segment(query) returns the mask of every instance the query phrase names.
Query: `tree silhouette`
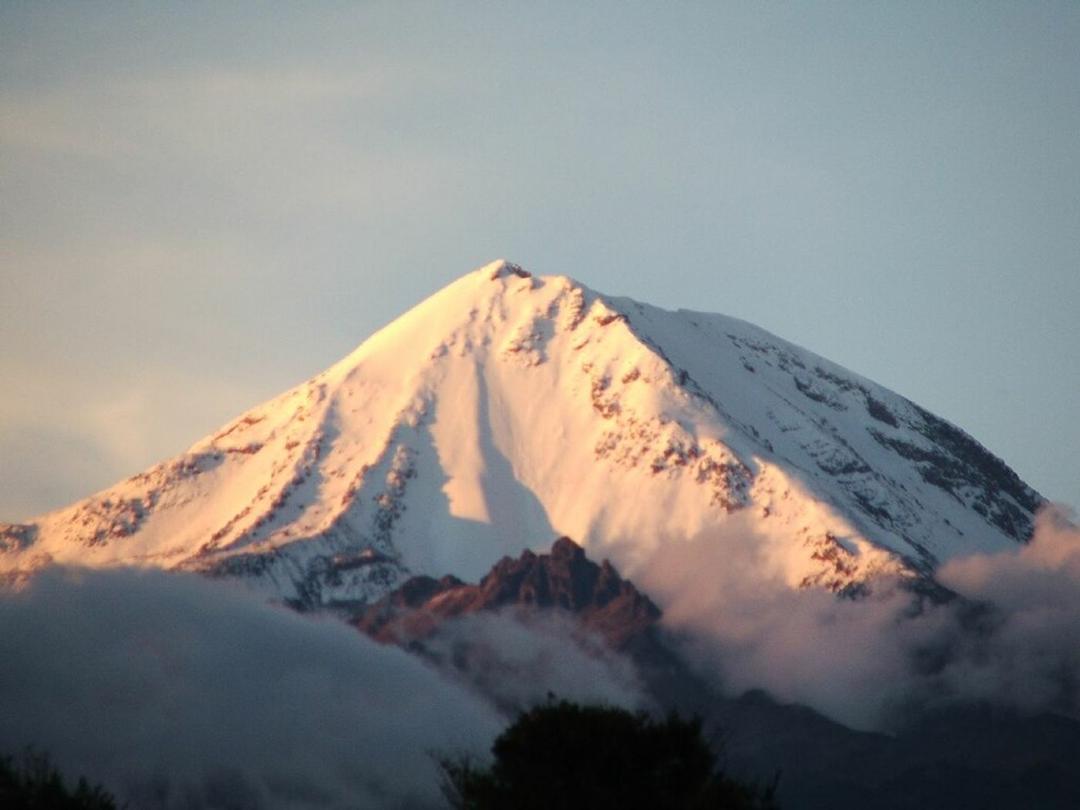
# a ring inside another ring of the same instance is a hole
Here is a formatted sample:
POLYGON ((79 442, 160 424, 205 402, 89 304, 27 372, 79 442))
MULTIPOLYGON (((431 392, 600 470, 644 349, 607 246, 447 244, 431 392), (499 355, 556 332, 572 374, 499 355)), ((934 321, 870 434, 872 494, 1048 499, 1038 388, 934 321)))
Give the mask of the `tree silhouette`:
POLYGON ((492 749, 494 761, 490 767, 480 767, 467 758, 443 759, 444 792, 452 807, 462 810, 546 810, 550 808, 602 810, 609 807, 624 810, 706 810, 764 810, 775 807, 773 786, 765 789, 729 778, 717 768, 716 757, 703 736, 700 722, 671 716, 661 721, 613 707, 583 706, 561 700, 529 710, 497 738, 492 749))
POLYGON ((47 755, 28 750, 17 760, 11 756, 0 757, 0 806, 6 810, 116 810, 117 806, 112 796, 99 785, 90 785, 85 778, 80 778, 74 789, 69 788, 61 774, 51 763, 47 755))

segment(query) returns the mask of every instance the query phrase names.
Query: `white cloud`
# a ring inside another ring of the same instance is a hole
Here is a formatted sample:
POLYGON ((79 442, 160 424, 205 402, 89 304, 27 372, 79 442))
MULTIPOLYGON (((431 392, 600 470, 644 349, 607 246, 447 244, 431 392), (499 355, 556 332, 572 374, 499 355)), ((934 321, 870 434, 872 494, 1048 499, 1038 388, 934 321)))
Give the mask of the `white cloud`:
POLYGON ((574 618, 557 612, 532 615, 509 611, 475 614, 445 622, 432 636, 421 643, 425 656, 438 663, 441 670, 471 685, 511 715, 545 701, 551 695, 576 702, 623 706, 632 709, 643 708, 647 703, 637 671, 628 659, 615 653, 600 639, 584 634, 574 618))
POLYGON ((944 566, 937 576, 963 598, 945 604, 917 598, 896 583, 877 582, 871 595, 851 601, 817 590, 795 590, 765 574, 760 538, 736 519, 726 535, 702 537, 687 545, 669 544, 642 571, 640 583, 665 607, 665 624, 687 638, 687 651, 703 671, 732 693, 762 687, 783 700, 803 703, 856 728, 889 728, 902 721, 904 712, 918 706, 938 706, 956 702, 989 701, 1027 711, 1057 711, 1080 717, 1080 532, 1059 509, 1049 508, 1040 513, 1032 543, 1013 552, 960 558, 944 566))

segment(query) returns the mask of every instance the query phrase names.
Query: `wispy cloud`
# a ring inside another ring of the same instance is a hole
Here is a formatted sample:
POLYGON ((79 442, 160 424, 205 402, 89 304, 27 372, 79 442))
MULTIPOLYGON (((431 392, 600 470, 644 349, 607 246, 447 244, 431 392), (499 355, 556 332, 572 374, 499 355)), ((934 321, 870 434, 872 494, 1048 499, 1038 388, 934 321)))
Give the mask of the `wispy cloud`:
POLYGON ((425 657, 436 663, 442 671, 469 684, 512 714, 543 702, 553 694, 564 700, 622 706, 633 709, 643 708, 647 703, 638 673, 630 660, 612 651, 603 640, 583 634, 575 619, 558 613, 516 614, 512 611, 468 615, 442 624, 433 635, 419 643, 425 657))
POLYGON ((294 68, 247 69, 207 68, 145 76, 119 76, 103 81, 99 76, 83 80, 76 77, 65 83, 31 90, 8 90, 0 104, 0 143, 25 149, 96 156, 146 155, 156 144, 139 136, 150 134, 183 140, 211 115, 236 122, 258 112, 264 115, 285 115, 303 113, 319 116, 334 106, 374 100, 395 92, 407 92, 408 78, 398 75, 392 79, 385 72, 352 73, 302 67, 294 68), (158 126, 170 122, 182 125, 169 133, 158 126))

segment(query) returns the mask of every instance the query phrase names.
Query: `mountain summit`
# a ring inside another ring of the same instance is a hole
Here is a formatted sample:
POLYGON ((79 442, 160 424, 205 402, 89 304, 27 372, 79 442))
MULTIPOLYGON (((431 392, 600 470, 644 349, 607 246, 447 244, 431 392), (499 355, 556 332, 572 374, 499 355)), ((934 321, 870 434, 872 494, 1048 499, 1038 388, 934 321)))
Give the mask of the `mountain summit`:
POLYGON ((511 262, 497 261, 459 279, 378 332, 332 368, 241 416, 184 453, 97 494, 26 524, 0 525, 0 570, 15 579, 47 563, 154 566, 242 579, 268 595, 309 605, 373 601, 413 574, 476 579, 498 558, 567 534, 632 575, 672 544, 716 537, 737 526, 761 543, 767 565, 792 586, 853 587, 883 571, 925 575, 955 554, 998 550, 1028 539, 1041 497, 967 434, 900 396, 746 322, 719 315, 667 310, 595 292, 565 276, 535 277, 511 262))

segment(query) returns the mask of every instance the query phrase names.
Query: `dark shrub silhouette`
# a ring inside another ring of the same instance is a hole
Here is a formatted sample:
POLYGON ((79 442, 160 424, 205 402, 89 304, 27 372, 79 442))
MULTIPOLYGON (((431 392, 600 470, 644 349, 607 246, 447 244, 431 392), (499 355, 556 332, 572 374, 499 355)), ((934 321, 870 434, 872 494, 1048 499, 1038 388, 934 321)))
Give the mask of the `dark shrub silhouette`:
POLYGON ((6 810, 117 810, 117 805, 112 796, 99 785, 91 785, 81 777, 74 789, 69 788, 56 768, 51 764, 47 755, 28 750, 18 759, 11 756, 0 757, 0 806, 6 810))
POLYGON ((716 758, 702 734, 700 722, 671 716, 663 721, 611 707, 583 706, 563 701, 553 702, 526 712, 495 741, 492 750, 494 761, 490 768, 481 768, 468 759, 443 759, 444 793, 452 806, 461 810, 537 810, 587 808, 594 810, 656 810, 663 807, 673 810, 764 810, 775 807, 772 787, 764 789, 736 781, 717 770, 716 758))

